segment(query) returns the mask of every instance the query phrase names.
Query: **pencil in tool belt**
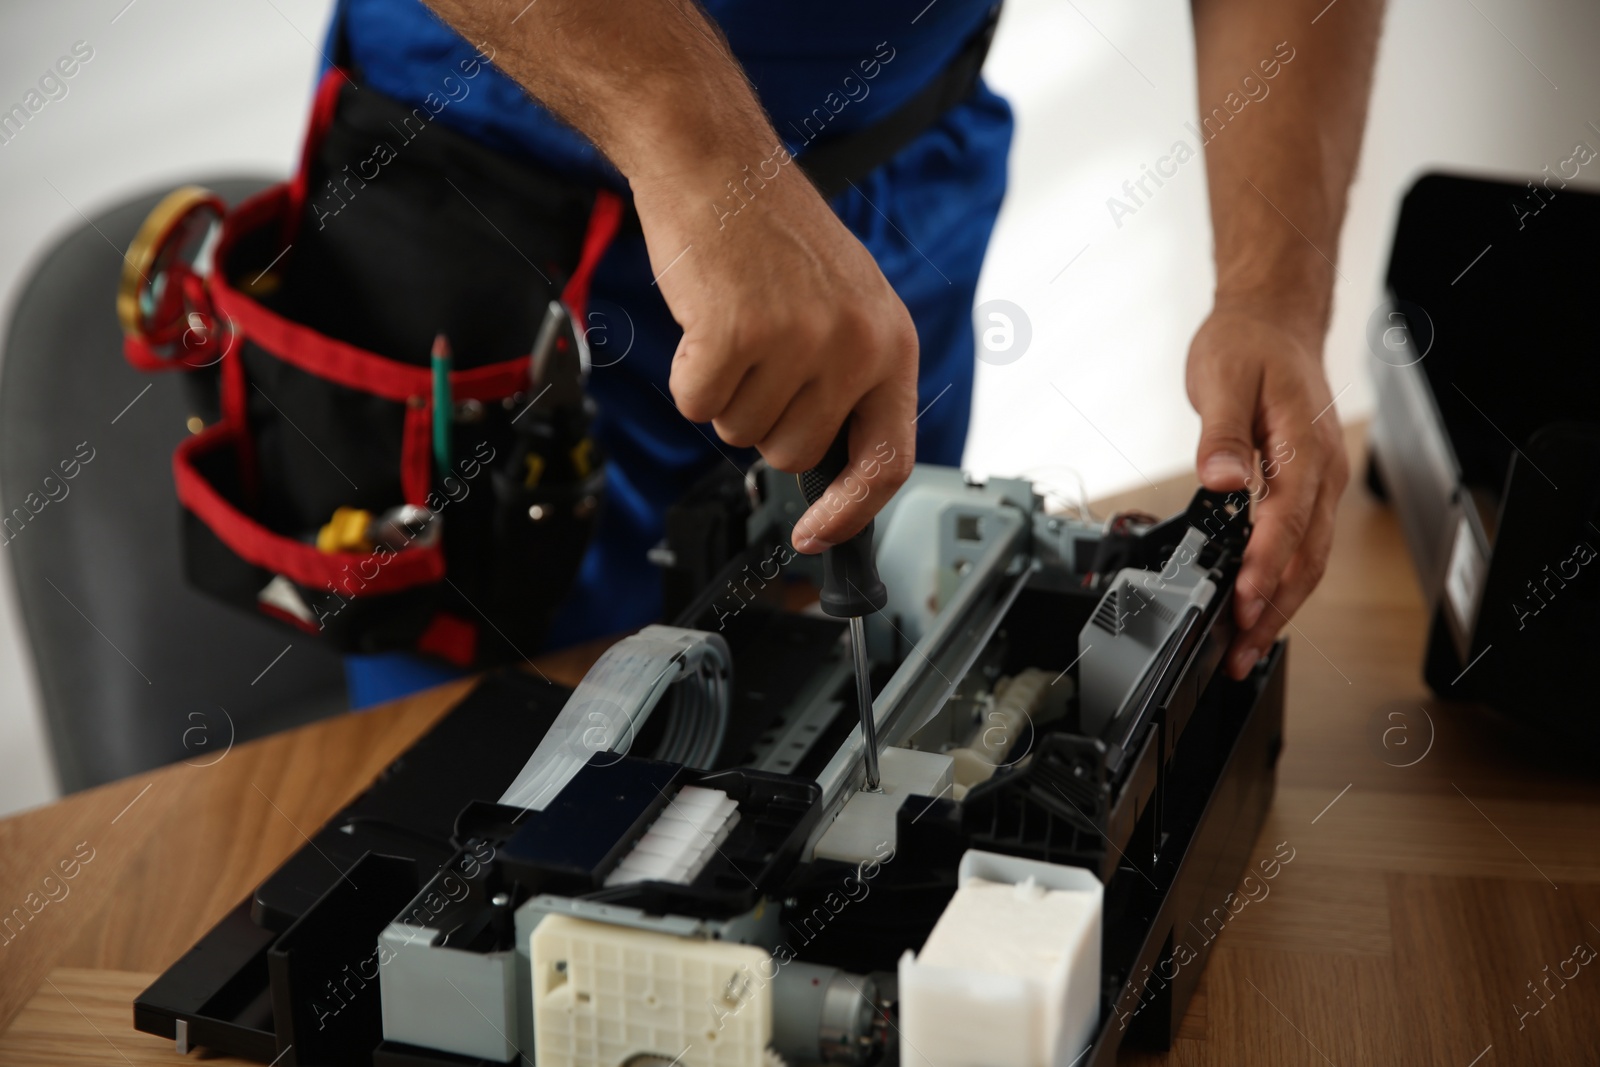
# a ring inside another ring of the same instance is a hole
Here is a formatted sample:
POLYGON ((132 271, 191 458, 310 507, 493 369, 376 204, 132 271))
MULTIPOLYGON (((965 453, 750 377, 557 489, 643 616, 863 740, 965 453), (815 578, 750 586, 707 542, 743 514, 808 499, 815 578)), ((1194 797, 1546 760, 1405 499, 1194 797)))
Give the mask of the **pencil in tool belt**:
POLYGON ((440 332, 434 339, 431 355, 433 390, 433 450, 437 475, 442 478, 449 473, 451 466, 451 435, 454 410, 453 395, 450 380, 452 357, 450 346, 446 336, 440 332))

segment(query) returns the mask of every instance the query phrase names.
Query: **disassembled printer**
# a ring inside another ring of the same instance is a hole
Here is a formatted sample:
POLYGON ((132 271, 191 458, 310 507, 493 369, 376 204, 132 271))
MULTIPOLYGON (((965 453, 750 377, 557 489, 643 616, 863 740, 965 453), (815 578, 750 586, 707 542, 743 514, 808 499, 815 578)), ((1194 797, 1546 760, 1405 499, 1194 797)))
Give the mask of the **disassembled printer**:
POLYGON ((864 621, 883 788, 864 792, 864 753, 845 623, 816 610, 817 562, 788 548, 789 530, 806 506, 794 479, 768 470, 714 472, 669 514, 667 538, 652 556, 663 569, 670 626, 650 626, 610 647, 573 691, 520 671, 493 673, 136 1000, 135 1026, 178 1043, 280 1065, 535 1065, 542 1067, 871 1067, 1058 1067, 1113 1064, 1123 1041, 1166 1048, 1194 989, 1211 942, 1175 960, 1173 943, 1235 888, 1270 803, 1282 726, 1284 650, 1280 644, 1240 683, 1217 670, 1232 634, 1232 585, 1249 532, 1248 497, 1197 492, 1187 512, 1163 521, 1127 514, 1104 523, 1049 513, 1033 484, 922 466, 879 516, 876 554, 890 603, 864 621))

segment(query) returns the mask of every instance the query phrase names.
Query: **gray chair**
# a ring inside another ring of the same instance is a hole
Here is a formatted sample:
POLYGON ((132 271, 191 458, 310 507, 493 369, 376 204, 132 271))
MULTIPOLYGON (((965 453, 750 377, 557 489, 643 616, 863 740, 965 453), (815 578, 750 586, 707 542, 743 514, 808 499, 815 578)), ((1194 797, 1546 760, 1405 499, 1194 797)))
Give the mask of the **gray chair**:
MULTIPOLYGON (((0 368, 0 550, 10 569, 35 669, 59 779, 64 791, 78 790, 181 759, 200 766, 222 759, 229 745, 338 712, 347 706, 340 658, 308 638, 202 596, 184 582, 179 551, 179 512, 171 472, 172 447, 185 435, 189 412, 177 373, 144 375, 124 363, 114 302, 123 251, 161 192, 114 207, 75 231, 44 255, 17 298, 0 368)), ((202 182, 232 202, 266 185, 263 179, 202 182)))

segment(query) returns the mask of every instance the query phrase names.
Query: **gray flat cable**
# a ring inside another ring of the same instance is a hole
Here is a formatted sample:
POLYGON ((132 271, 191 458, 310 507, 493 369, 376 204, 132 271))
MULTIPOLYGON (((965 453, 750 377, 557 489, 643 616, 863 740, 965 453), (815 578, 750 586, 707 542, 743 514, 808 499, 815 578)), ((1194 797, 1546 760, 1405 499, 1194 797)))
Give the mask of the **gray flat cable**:
POLYGON ((729 719, 731 657, 725 641, 717 634, 653 624, 608 648, 588 671, 530 758, 499 800, 505 805, 542 810, 596 753, 627 754, 648 717, 666 696, 665 712, 669 717, 662 743, 652 756, 701 770, 709 767, 725 737, 729 719))

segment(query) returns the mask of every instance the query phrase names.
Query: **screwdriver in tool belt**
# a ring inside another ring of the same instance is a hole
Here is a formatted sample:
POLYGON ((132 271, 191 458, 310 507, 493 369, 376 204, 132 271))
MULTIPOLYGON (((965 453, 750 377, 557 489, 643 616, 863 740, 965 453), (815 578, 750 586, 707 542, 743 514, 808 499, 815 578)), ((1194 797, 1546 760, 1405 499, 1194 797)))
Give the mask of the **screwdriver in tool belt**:
MULTIPOLYGON (((826 615, 848 619, 862 735, 865 749, 866 789, 875 793, 880 790, 879 758, 866 651, 863 617, 884 608, 888 595, 876 569, 873 548, 874 523, 870 520, 858 534, 823 551, 823 584, 819 601, 826 615)), ((849 423, 848 419, 819 464, 797 476, 801 491, 808 505, 815 505, 849 464, 849 423)))

